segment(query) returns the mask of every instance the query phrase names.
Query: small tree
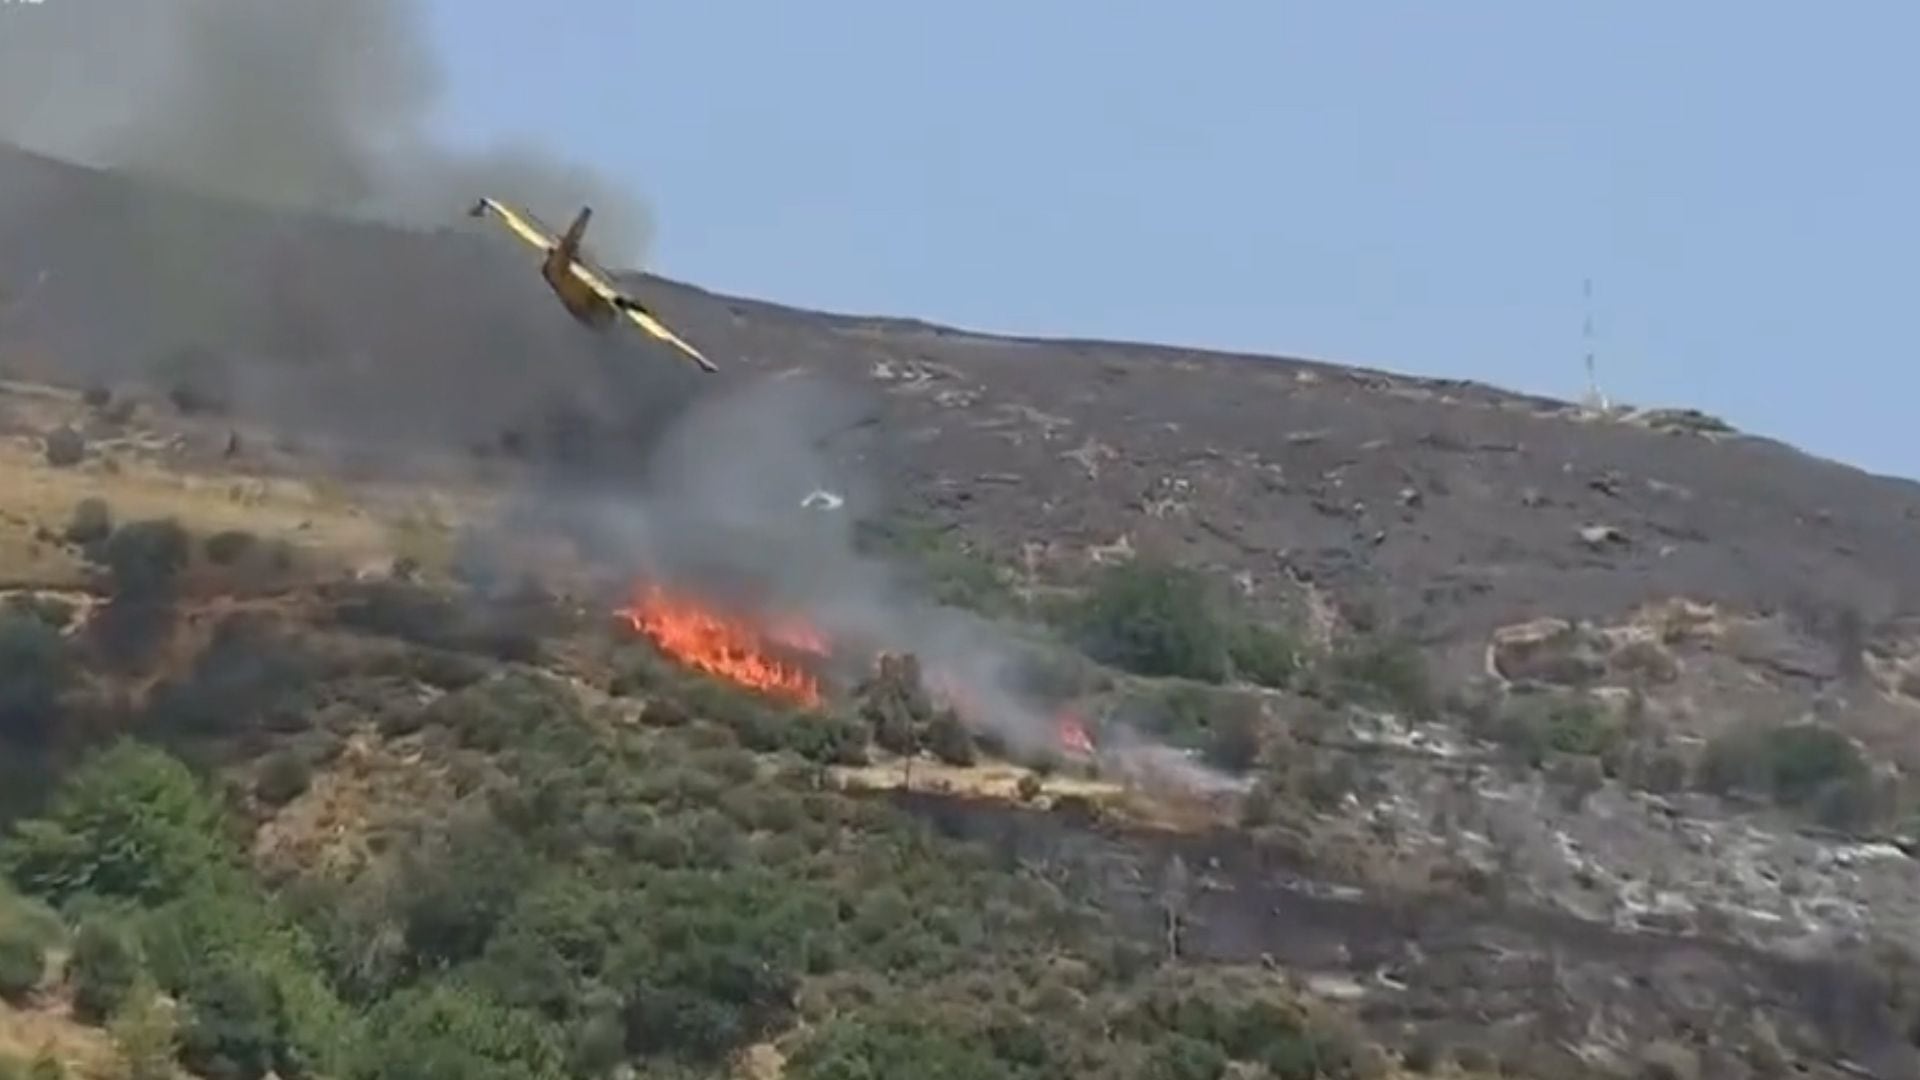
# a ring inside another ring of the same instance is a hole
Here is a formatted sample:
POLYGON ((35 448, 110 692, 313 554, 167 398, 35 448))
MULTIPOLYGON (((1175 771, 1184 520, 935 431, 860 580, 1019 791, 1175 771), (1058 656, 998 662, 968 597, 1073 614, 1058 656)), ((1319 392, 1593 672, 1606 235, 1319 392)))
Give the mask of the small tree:
POLYGON ((44 456, 49 465, 62 468, 78 465, 85 459, 86 442, 83 436, 70 426, 63 426, 52 431, 45 437, 44 456))
POLYGON ((190 886, 215 881, 232 871, 220 810, 184 765, 161 751, 127 740, 94 754, 71 773, 56 792, 46 817, 20 822, 0 848, 0 862, 23 890, 59 905, 79 895, 157 903, 179 896, 190 886))
POLYGON ((113 533, 104 544, 101 558, 112 575, 116 597, 158 598, 169 594, 178 574, 188 563, 191 552, 190 536, 179 523, 171 519, 156 519, 129 523, 113 533))
POLYGON ((63 537, 70 543, 85 548, 90 548, 105 541, 113 532, 113 520, 110 506, 103 498, 89 497, 78 502, 75 506, 63 537))
POLYGON ((1068 622, 1077 642, 1094 659, 1147 676, 1189 678, 1216 683, 1226 678, 1230 637, 1211 607, 1211 592, 1204 577, 1194 571, 1152 561, 1138 561, 1104 571, 1087 596, 1070 611, 1068 622))
POLYGON ((208 1076, 255 1080, 293 1060, 294 1053, 285 1002, 277 984, 262 972, 248 969, 231 958, 215 958, 197 974, 187 992, 186 1021, 180 1033, 182 1059, 198 1073, 208 1076))
POLYGON ((953 709, 941 709, 935 713, 929 726, 927 739, 928 747, 937 758, 947 764, 962 767, 970 767, 978 761, 978 753, 973 736, 953 709))

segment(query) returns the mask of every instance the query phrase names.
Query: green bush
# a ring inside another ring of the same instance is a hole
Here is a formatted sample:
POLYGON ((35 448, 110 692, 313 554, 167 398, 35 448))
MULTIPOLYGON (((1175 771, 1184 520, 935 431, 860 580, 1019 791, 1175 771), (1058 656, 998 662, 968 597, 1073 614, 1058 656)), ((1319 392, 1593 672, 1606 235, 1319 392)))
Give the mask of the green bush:
POLYGON ((173 518, 131 522, 114 531, 102 545, 101 560, 111 572, 116 596, 149 598, 164 595, 170 590, 179 572, 187 566, 191 552, 190 535, 173 518))
POLYGON ((257 797, 268 806, 282 806, 303 794, 311 784, 312 770, 300 754, 290 750, 280 750, 270 755, 263 764, 254 789, 257 797))
POLYGON ((511 831, 488 818, 460 822, 443 834, 431 838, 407 857, 398 919, 409 952, 423 968, 436 969, 463 962, 481 954, 497 925, 512 908, 527 877, 534 868, 523 845, 511 831))
POLYGON ((191 887, 229 878, 235 870, 231 851, 227 848, 221 811, 183 764, 160 751, 126 739, 91 755, 61 783, 46 816, 19 822, 0 849, 0 862, 23 891, 58 904, 82 895, 157 903, 180 895, 191 887))
POLYGON ((258 546, 259 540, 255 534, 242 530, 227 530, 212 535, 203 541, 203 550, 209 562, 219 566, 230 566, 237 563, 258 546))
POLYGON ((75 934, 73 951, 69 962, 76 1016, 90 1023, 101 1023, 118 1013, 134 992, 142 976, 143 966, 134 942, 123 926, 105 917, 97 916, 83 920, 75 934))
POLYGON ((260 616, 241 614, 227 617, 218 625, 208 646, 198 655, 185 675, 160 681, 149 696, 145 718, 152 729, 174 735, 217 735, 256 730, 277 717, 304 712, 305 695, 320 673, 320 663, 299 640, 260 616))
POLYGON ((1229 637, 1228 650, 1234 673, 1237 677, 1256 684, 1273 688, 1286 688, 1294 684, 1304 664, 1304 653, 1298 641, 1291 635, 1275 627, 1255 622, 1247 622, 1234 630, 1229 637))
POLYGON ((1417 718, 1431 717, 1438 709, 1438 694, 1423 656, 1412 641, 1391 636, 1368 635, 1343 642, 1328 660, 1328 667, 1336 691, 1344 696, 1363 703, 1403 710, 1417 718))
POLYGON ((87 446, 85 438, 71 426, 64 425, 48 433, 44 440, 44 458, 50 466, 61 468, 77 465, 85 460, 87 446))
POLYGON ((1600 758, 1612 756, 1623 750, 1624 731, 1586 698, 1566 695, 1530 695, 1508 699, 1494 709, 1475 717, 1470 729, 1475 735, 1501 745, 1533 767, 1543 766, 1549 754, 1600 758))
POLYGON ((1833 815, 1852 817, 1867 796, 1872 771, 1859 749, 1846 735, 1820 722, 1809 722, 1754 729, 1736 729, 1710 740, 1697 769, 1696 784, 1707 791, 1724 794, 1740 791, 1768 797, 1786 807, 1806 807, 1824 801, 1833 815))
POLYGON ((70 543, 89 550, 105 542, 113 532, 113 517, 108 503, 103 498, 89 497, 76 503, 63 537, 70 543))
POLYGON ((356 1080, 560 1080, 567 1075, 558 1030, 528 1012, 507 1008, 453 984, 440 984, 407 991, 376 1012, 368 1042, 350 1074, 356 1080))
POLYGON ((201 1076, 239 1080, 257 1080, 272 1071, 284 1076, 305 1074, 293 1038, 285 1000, 275 982, 262 971, 240 964, 235 958, 216 955, 203 959, 186 991, 185 1021, 179 1032, 181 1061, 201 1076))
POLYGON ((922 1017, 882 1017, 870 1020, 847 1018, 835 1020, 811 1036, 789 1062, 785 1074, 788 1080, 862 1080, 874 1078, 913 1077, 917 1080, 1006 1080, 1031 1074, 996 1056, 987 1040, 944 1029, 922 1017))
POLYGON ((75 682, 78 672, 71 648, 58 631, 39 618, 16 611, 0 611, 0 738, 28 744, 42 743, 59 723, 62 695, 75 682))
POLYGON ((45 974, 46 950, 40 938, 24 927, 0 923, 0 997, 16 1004, 39 986, 45 974))
POLYGON ((849 718, 830 713, 814 712, 794 716, 786 726, 786 744, 793 752, 810 761, 833 765, 862 765, 868 762, 867 735, 864 725, 849 718))
POLYGON ((973 735, 952 708, 937 710, 928 726, 927 747, 941 762, 960 767, 968 767, 976 764, 979 754, 973 735))
POLYGON ((144 987, 123 1005, 110 1025, 110 1033, 115 1047, 125 1062, 125 1080, 174 1080, 177 1072, 175 1060, 179 1047, 179 1032, 176 1018, 151 989, 144 987))
POLYGON ((1068 629, 1077 644, 1093 659, 1146 676, 1187 678, 1205 682, 1220 682, 1227 676, 1230 638, 1227 627, 1214 611, 1207 580, 1197 572, 1162 563, 1142 560, 1104 570, 1095 580, 1088 594, 1067 612, 1068 629))
POLYGON ((1155 1045, 1148 1063, 1146 1073, 1149 1080, 1220 1080, 1226 1073, 1229 1062, 1226 1052, 1215 1043, 1176 1034, 1155 1045))

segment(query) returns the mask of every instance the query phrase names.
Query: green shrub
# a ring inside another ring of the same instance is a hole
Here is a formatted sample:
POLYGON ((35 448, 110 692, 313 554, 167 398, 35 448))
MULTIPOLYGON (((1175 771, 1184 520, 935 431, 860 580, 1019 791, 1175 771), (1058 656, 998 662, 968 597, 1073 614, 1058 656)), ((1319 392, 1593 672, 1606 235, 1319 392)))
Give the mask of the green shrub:
POLYGON ((134 992, 142 976, 143 966, 132 938, 120 924, 105 917, 95 916, 83 921, 76 932, 70 966, 75 1012, 82 1019, 92 1023, 100 1023, 117 1014, 134 992))
POLYGON ((1220 1080, 1226 1073, 1229 1061, 1225 1052, 1215 1043, 1176 1034, 1156 1044, 1148 1063, 1146 1074, 1151 1080, 1220 1080))
POLYGON ((111 1022, 109 1029, 115 1048, 125 1062, 124 1080, 173 1080, 176 1075, 175 1059, 179 1048, 179 1032, 176 1018, 150 987, 144 987, 125 1003, 111 1022))
POLYGON ((928 726, 927 741, 928 748, 941 762, 960 767, 970 767, 978 761, 978 751, 973 736, 953 709, 941 709, 936 711, 928 726))
POLYGON ((353 1080, 558 1080, 567 1075, 558 1031, 526 1011, 506 1008, 455 985, 439 984, 408 991, 382 1008, 375 1016, 367 1046, 352 1072, 353 1080))
POLYGON ((258 546, 259 540, 255 534, 242 530, 227 530, 212 535, 203 542, 203 550, 209 562, 219 566, 230 566, 237 563, 258 546))
POLYGON ((59 904, 80 895, 158 903, 181 894, 190 887, 230 877, 234 869, 232 852, 227 847, 221 810, 182 763, 157 750, 126 739, 92 755, 69 775, 55 793, 47 816, 19 822, 0 849, 0 862, 23 891, 59 904))
POLYGON ((913 1077, 917 1080, 1004 1080, 1024 1073, 996 1056, 986 1039, 949 1030, 924 1018, 885 1016, 867 1020, 856 1018, 839 1018, 813 1034, 789 1062, 785 1075, 791 1080, 855 1080, 859 1078, 913 1077))
POLYGON ((306 791, 312 781, 312 771, 304 758, 296 752, 283 749, 272 754, 265 760, 255 784, 255 795, 266 805, 277 807, 292 801, 306 791))
POLYGON ((1228 650, 1234 674, 1241 679, 1272 688, 1285 688, 1293 685, 1303 666, 1303 652, 1297 640, 1291 635, 1275 627, 1248 621, 1234 630, 1229 637, 1228 650))
POLYGON ((786 726, 786 746, 805 759, 822 764, 843 765, 862 765, 868 762, 866 728, 850 718, 828 713, 813 712, 794 716, 786 726))
POLYGON ((150 598, 165 595, 171 588, 178 573, 188 565, 191 551, 190 535, 173 518, 131 522, 114 531, 102 545, 100 557, 111 573, 116 596, 150 598))
POLYGON ((1845 797, 1833 792, 1850 787, 1864 787, 1870 783, 1870 769, 1856 744, 1842 733, 1820 722, 1806 722, 1756 729, 1736 729, 1710 740, 1698 766, 1696 783, 1706 791, 1723 794, 1741 791, 1768 797, 1787 807, 1806 806, 1823 797, 1837 801, 1845 797))
POLYGON ((45 974, 46 951, 40 938, 23 927, 0 923, 0 998, 17 1004, 39 986, 45 974))
POLYGON ((56 629, 32 615, 10 610, 0 612, 0 737, 30 745, 43 742, 60 721, 62 695, 76 680, 78 669, 68 642, 56 629))
POLYGON ((217 955, 204 958, 186 991, 185 1020, 179 1032, 180 1058, 188 1067, 203 1076, 256 1080, 274 1071, 286 1076, 303 1074, 295 1048, 285 1001, 278 986, 266 973, 238 962, 235 958, 217 955))
POLYGON ((108 503, 103 498, 89 497, 76 503, 63 537, 70 543, 80 547, 90 549, 105 542, 113 532, 113 517, 108 503))
POLYGON ((1412 641, 1390 636, 1369 635, 1343 642, 1328 660, 1328 667, 1336 690, 1343 696, 1368 704, 1400 709, 1417 718, 1429 717, 1437 711, 1438 696, 1423 656, 1412 641))
POLYGON ((1473 734, 1499 744, 1530 765, 1540 768, 1550 753, 1595 758, 1613 755, 1622 750, 1623 731, 1587 698, 1568 695, 1528 695, 1508 699, 1492 710, 1475 717, 1471 727, 1473 734))
POLYGON ((48 433, 44 440, 44 458, 50 466, 63 468, 80 464, 86 457, 86 439, 71 426, 64 425, 48 433))
POLYGON ((1093 659, 1146 676, 1188 678, 1205 682, 1221 682, 1227 675, 1230 639, 1227 627, 1214 611, 1207 580, 1197 572, 1153 561, 1137 561, 1103 571, 1095 580, 1088 594, 1067 613, 1068 629, 1078 645, 1093 659))

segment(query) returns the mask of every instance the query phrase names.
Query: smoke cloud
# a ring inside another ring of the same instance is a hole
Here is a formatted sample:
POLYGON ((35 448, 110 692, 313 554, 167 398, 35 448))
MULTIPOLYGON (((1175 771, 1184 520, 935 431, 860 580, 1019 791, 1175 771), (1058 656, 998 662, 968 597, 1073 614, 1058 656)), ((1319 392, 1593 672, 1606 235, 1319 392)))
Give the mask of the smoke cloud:
POLYGON ((469 153, 437 142, 429 127, 443 91, 442 75, 424 38, 420 5, 410 0, 55 0, 45 4, 0 6, 0 138, 51 156, 153 176, 206 193, 276 206, 414 225, 444 224, 477 195, 492 193, 533 207, 595 205, 594 244, 611 262, 639 265, 651 226, 644 204, 593 171, 526 146, 504 145, 469 153))
POLYGON ((618 487, 556 496, 550 488, 531 494, 519 513, 565 527, 594 562, 620 579, 643 579, 690 591, 746 613, 802 617, 833 641, 843 678, 861 675, 881 650, 913 652, 927 672, 952 681, 968 694, 968 718, 1025 751, 1058 746, 1050 711, 1019 688, 1022 658, 1004 628, 969 613, 929 603, 895 563, 860 550, 854 523, 881 517, 883 493, 867 466, 886 450, 880 426, 862 423, 879 405, 860 392, 818 379, 796 377, 759 381, 697 402, 671 424, 652 451, 644 474, 618 487), (826 491, 843 499, 806 505, 809 494, 826 491))

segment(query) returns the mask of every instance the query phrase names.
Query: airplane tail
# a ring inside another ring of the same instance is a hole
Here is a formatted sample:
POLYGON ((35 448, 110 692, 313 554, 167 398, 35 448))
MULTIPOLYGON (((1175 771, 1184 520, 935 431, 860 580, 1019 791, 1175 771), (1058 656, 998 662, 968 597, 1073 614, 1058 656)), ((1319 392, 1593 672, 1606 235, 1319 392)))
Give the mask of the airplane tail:
POLYGON ((591 207, 583 206, 574 220, 567 230, 559 244, 559 252, 570 260, 578 258, 579 248, 592 213, 591 207))

